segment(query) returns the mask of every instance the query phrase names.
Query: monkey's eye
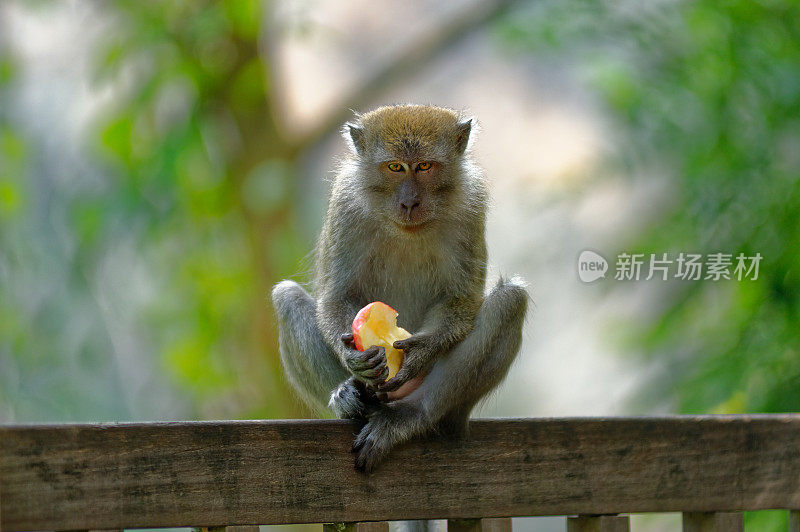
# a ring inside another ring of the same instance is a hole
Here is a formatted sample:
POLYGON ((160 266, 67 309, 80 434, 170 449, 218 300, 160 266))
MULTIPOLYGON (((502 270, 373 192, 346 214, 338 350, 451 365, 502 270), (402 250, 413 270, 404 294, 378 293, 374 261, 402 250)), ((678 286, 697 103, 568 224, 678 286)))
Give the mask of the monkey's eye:
POLYGON ((430 169, 431 169, 432 165, 430 162, 420 162, 417 166, 417 170, 420 171, 426 171, 430 169))
POLYGON ((404 171, 404 165, 401 163, 397 162, 393 162, 388 164, 388 168, 393 172, 400 172, 404 171))

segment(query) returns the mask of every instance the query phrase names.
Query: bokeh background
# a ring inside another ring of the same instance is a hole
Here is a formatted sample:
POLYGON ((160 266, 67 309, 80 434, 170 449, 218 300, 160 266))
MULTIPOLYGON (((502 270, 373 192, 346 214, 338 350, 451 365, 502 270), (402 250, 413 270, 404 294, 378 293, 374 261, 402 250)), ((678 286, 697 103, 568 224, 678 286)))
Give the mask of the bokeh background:
MULTIPOLYGON (((488 226, 491 276, 516 272, 528 280, 535 305, 526 324, 523 351, 505 383, 475 414, 483 416, 530 416, 771 412, 800 411, 800 4, 793 0, 597 1, 576 0, 371 2, 364 0, 107 1, 3 1, 0 5, 0 422, 89 421, 305 417, 311 415, 289 389, 280 369, 269 289, 280 278, 308 279, 309 258, 324 212, 330 179, 345 146, 337 131, 355 111, 395 102, 429 103, 467 110, 481 125, 474 152, 492 180, 493 203, 488 226), (763 256, 756 281, 614 281, 613 275, 588 285, 577 278, 577 256, 588 248, 613 261, 619 253, 759 253, 763 256)), ((757 530, 786 529, 780 514, 759 511, 746 517, 757 530)), ((563 530, 563 520, 529 519, 517 524, 529 530, 563 530)), ((641 518, 648 531, 678 526, 677 521, 641 518)))

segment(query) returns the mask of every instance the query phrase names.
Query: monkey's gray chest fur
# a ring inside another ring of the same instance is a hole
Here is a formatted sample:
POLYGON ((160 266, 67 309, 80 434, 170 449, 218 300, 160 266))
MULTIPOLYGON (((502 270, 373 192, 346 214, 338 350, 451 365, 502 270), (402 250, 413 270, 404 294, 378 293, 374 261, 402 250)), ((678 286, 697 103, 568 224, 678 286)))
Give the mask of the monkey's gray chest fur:
POLYGON ((404 242, 389 242, 387 246, 380 248, 381 258, 377 261, 375 256, 366 258, 367 265, 358 277, 357 290, 363 298, 364 305, 374 301, 381 301, 391 306, 399 313, 398 324, 411 332, 421 329, 423 319, 428 310, 441 299, 444 287, 444 281, 441 277, 441 272, 447 271, 446 258, 446 248, 437 249, 435 254, 429 251, 409 250, 404 242))

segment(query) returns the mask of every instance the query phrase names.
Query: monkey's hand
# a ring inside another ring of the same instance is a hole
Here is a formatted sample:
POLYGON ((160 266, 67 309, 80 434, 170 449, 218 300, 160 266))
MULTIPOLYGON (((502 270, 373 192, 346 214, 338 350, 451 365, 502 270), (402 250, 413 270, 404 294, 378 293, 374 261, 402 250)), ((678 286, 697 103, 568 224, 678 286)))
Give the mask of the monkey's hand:
POLYGON ((379 346, 374 346, 363 351, 356 350, 353 340, 353 335, 349 333, 341 335, 341 339, 348 348, 345 361, 348 370, 358 379, 370 386, 374 388, 385 381, 388 375, 389 369, 386 362, 385 349, 379 346))
POLYGON ((379 391, 384 392, 389 392, 394 391, 410 380, 415 378, 426 370, 435 357, 438 351, 432 335, 423 333, 413 335, 406 339, 397 341, 393 343, 393 347, 404 351, 404 356, 402 365, 396 375, 378 387, 379 391))

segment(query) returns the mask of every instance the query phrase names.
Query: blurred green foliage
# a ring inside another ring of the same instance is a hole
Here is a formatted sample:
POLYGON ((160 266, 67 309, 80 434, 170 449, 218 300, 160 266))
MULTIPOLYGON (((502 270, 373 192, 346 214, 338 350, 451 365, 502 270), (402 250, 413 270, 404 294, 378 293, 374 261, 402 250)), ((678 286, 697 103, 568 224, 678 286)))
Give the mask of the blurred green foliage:
POLYGON ((603 97, 608 112, 627 134, 620 140, 620 160, 637 173, 647 168, 666 169, 675 198, 668 216, 646 229, 637 246, 640 252, 761 253, 763 257, 757 282, 686 282, 672 293, 657 316, 636 335, 637 346, 665 367, 646 388, 653 397, 675 399, 680 412, 771 412, 800 410, 800 248, 800 46, 800 4, 793 1, 663 2, 640 5, 573 0, 534 2, 499 26, 502 36, 516 48, 575 60, 603 97))
MULTIPOLYGON (((39 140, 8 113, 0 118, 0 291, 0 365, 0 404, 5 399, 17 419, 92 420, 146 418, 165 414, 192 417, 286 417, 305 413, 287 389, 280 367, 268 289, 276 280, 294 273, 309 244, 294 224, 294 179, 298 151, 283 139, 270 108, 270 64, 259 48, 264 15, 259 0, 141 2, 121 0, 102 4, 98 14, 108 26, 93 58, 95 88, 113 90, 114 98, 100 113, 80 149, 96 167, 91 172, 65 164, 48 172, 53 162, 29 154, 39 140), (175 385, 181 398, 172 409, 148 408, 148 402, 174 400, 167 390, 175 385), (109 292, 136 298, 123 306, 108 297, 109 292), (33 298, 35 279, 48 279, 40 297, 33 298), (40 384, 64 389, 63 395, 38 388, 40 384), (120 308, 132 309, 134 316, 114 316, 120 308), (60 398, 59 408, 40 402, 60 398), (59 368, 71 378, 58 380, 59 368), (75 345, 63 345, 72 336, 75 345)), ((7 110, 13 107, 16 64, 9 57, 0 61, 0 77, 7 110)))
MULTIPOLYGON (((649 322, 630 323, 632 352, 642 353, 659 368, 644 385, 641 398, 673 404, 684 414, 800 411, 800 119, 800 3, 793 0, 752 0, 631 3, 568 0, 532 2, 499 25, 498 31, 512 49, 551 60, 573 62, 602 97, 609 115, 626 133, 619 140, 619 161, 631 174, 666 171, 674 197, 668 215, 644 229, 633 246, 637 252, 759 253, 763 256, 758 281, 684 282, 671 291, 654 317, 649 322)), ((785 529, 785 516, 750 515, 747 522, 758 530, 785 529)))
POLYGON ((76 218, 91 235, 105 224, 95 222, 114 212, 126 212, 129 224, 140 232, 139 249, 159 266, 159 297, 149 309, 149 325, 166 369, 202 401, 202 396, 218 397, 236 387, 237 367, 245 358, 247 331, 247 308, 242 305, 256 285, 237 201, 231 163, 237 155, 222 151, 224 130, 230 117, 230 105, 239 105, 239 95, 248 92, 264 98, 263 80, 251 74, 253 62, 260 70, 260 61, 254 50, 255 35, 250 24, 242 24, 242 20, 260 20, 256 3, 193 4, 188 2, 118 2, 113 13, 121 23, 101 54, 97 71, 98 81, 130 78, 130 83, 101 126, 99 151, 119 180, 112 197, 94 198, 77 207, 76 218), (243 39, 240 52, 234 39, 243 39), (236 97, 227 97, 236 86, 236 97), (172 327, 158 327, 166 321, 172 327))
MULTIPOLYGON (((123 181, 121 190, 132 216, 142 217, 142 240, 152 259, 164 266, 158 301, 151 309, 152 329, 166 368, 195 395, 195 403, 216 402, 227 394, 239 394, 231 415, 278 417, 299 414, 283 379, 277 354, 277 339, 267 298, 271 284, 292 273, 308 246, 293 220, 296 149, 283 138, 270 104, 272 85, 269 57, 260 52, 260 32, 266 16, 257 0, 232 0, 223 2, 116 2, 114 9, 121 26, 103 52, 98 70, 99 79, 132 79, 125 98, 116 104, 116 111, 103 126, 99 148, 123 181), (165 321, 174 324, 170 327, 156 327, 165 321)), ((104 207, 116 210, 121 206, 103 202, 104 207)))
POLYGON ((73 238, 65 238, 60 223, 63 219, 62 199, 71 200, 74 193, 60 183, 51 188, 44 186, 41 177, 51 169, 40 159, 33 133, 20 127, 14 115, 15 105, 14 92, 23 67, 8 47, 0 48, 0 419, 44 419, 67 419, 71 418, 73 405, 84 409, 87 415, 106 419, 125 409, 124 400, 115 390, 119 382, 110 370, 106 355, 110 350, 108 337, 98 322, 102 319, 91 302, 91 289, 72 258, 76 256, 73 238), (61 372, 79 366, 92 367, 93 387, 87 387, 79 373, 74 380, 64 379, 61 372), (98 394, 106 398, 101 402, 94 399, 98 394))

